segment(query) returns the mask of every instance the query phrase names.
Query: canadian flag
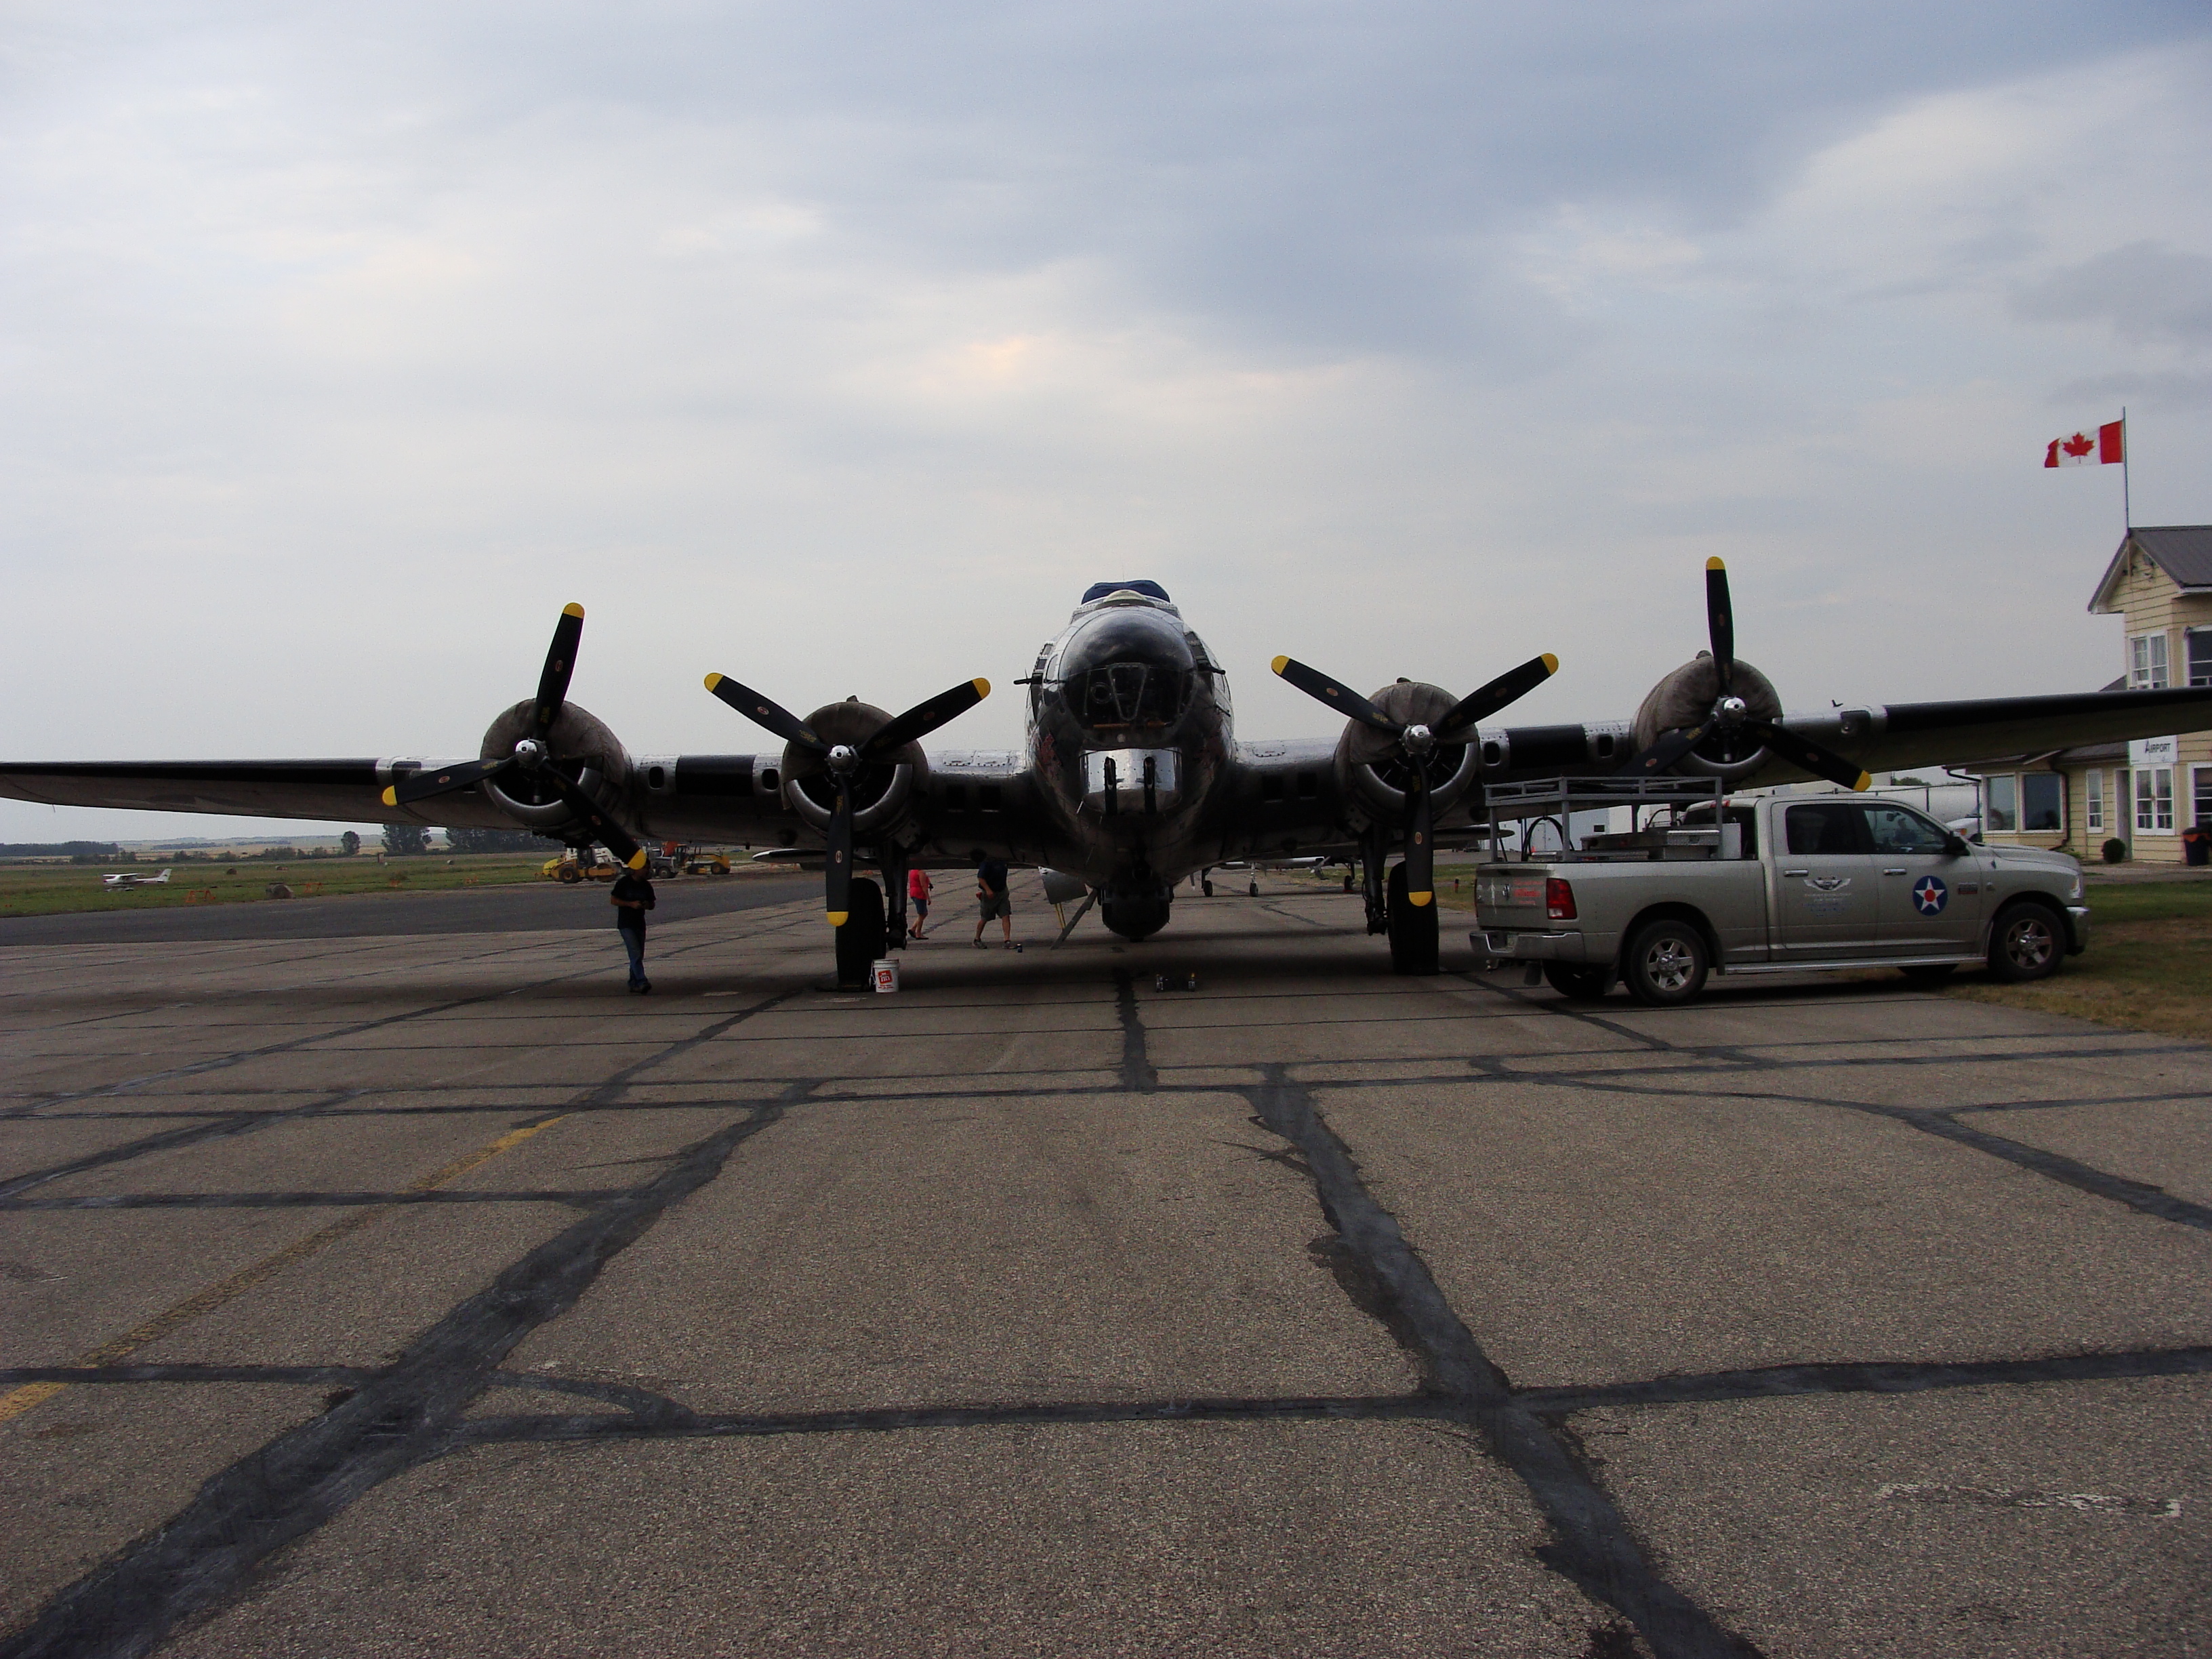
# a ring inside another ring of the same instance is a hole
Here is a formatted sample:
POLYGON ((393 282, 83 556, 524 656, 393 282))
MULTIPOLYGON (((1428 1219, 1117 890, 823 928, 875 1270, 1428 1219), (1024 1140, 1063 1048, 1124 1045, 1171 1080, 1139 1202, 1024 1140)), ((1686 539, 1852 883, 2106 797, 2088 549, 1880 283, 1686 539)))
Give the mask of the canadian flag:
POLYGON ((2100 425, 2092 431, 2086 428, 2049 442, 2044 464, 2046 468, 2094 464, 2119 464, 2124 460, 2124 420, 2100 425))

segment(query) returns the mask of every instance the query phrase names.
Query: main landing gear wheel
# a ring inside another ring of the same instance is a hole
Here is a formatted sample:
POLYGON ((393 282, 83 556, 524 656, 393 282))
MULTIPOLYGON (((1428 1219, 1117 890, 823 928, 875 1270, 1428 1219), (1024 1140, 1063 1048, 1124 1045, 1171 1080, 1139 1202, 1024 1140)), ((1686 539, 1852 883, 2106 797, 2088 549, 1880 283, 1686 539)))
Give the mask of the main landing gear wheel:
POLYGON ((1213 896, 1213 887, 1210 879, 1202 881, 1201 887, 1202 896, 1209 897, 1213 896))
POLYGON ((1248 891, 1249 896, 1256 898, 1260 895, 1255 878, 1249 885, 1248 891))
POLYGON ((851 880, 848 891, 849 908, 847 922, 834 930, 837 981, 840 990, 865 989, 870 985, 873 963, 884 954, 888 942, 884 899, 880 887, 872 879, 862 878, 851 880))
POLYGON ((2028 982, 2047 977, 2057 970, 2063 954, 2062 924, 2051 911, 2039 904, 2021 903, 2001 913, 1992 930, 1989 954, 1990 970, 1993 977, 2006 983, 2028 982))
POLYGON ((1439 921, 1436 902, 1418 908, 1408 902, 1406 868, 1402 863, 1391 867, 1387 881, 1387 930, 1394 973, 1409 975, 1433 975, 1439 972, 1439 921))
POLYGON ((1703 990, 1710 969, 1709 951, 1703 936, 1695 927, 1686 921, 1664 918, 1647 925, 1635 934, 1626 953, 1624 979, 1630 992, 1639 1002, 1654 1006, 1678 1006, 1693 1000, 1703 990))
POLYGON ((1547 963, 1542 969, 1545 979, 1561 995, 1574 1000, 1598 1000, 1609 990, 1611 971, 1606 968, 1547 963))

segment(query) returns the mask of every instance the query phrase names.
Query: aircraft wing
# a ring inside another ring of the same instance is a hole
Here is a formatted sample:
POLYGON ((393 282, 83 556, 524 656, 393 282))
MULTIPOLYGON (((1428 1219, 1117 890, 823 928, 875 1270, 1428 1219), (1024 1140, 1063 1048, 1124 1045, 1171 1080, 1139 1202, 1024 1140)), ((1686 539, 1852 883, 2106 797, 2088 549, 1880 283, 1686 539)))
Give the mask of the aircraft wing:
MULTIPOLYGON (((2179 687, 2152 690, 2130 690, 1845 708, 1821 716, 1788 716, 1779 724, 1876 773, 2053 750, 2087 744, 2115 742, 2212 729, 2212 687, 2179 687)), ((1800 780, 1813 775, 1783 762, 1762 769, 1752 781, 1761 785, 1800 780)))
POLYGON ((0 795, 40 804, 335 821, 460 824, 470 827, 511 827, 511 823, 474 792, 449 801, 424 802, 420 808, 386 808, 380 793, 396 776, 427 763, 412 760, 314 759, 276 761, 173 761, 70 763, 0 763, 0 795))

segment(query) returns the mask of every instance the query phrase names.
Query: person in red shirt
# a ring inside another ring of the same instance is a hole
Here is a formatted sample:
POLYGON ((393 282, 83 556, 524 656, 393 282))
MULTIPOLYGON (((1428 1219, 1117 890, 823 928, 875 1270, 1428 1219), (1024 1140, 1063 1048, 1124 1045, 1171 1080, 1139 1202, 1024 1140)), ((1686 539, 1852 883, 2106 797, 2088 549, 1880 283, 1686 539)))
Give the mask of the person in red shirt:
POLYGON ((928 911, 932 889, 931 878, 926 870, 915 868, 910 871, 908 878, 908 896, 915 918, 908 934, 909 939, 915 941, 924 940, 923 927, 928 911))

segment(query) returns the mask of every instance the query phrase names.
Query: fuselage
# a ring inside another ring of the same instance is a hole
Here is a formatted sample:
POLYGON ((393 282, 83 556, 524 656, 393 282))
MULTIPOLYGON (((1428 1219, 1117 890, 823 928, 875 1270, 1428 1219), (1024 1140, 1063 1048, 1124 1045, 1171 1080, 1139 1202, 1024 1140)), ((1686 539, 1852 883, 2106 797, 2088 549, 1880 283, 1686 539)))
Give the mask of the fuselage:
POLYGON ((1066 850, 1056 852, 1055 865, 1100 890, 1109 927, 1146 933, 1164 921, 1174 881, 1218 857, 1219 823, 1233 750, 1232 717, 1226 675, 1162 589, 1148 583, 1098 584, 1073 614, 1066 629, 1041 651, 1028 685, 1027 746, 1030 769, 1066 850))

